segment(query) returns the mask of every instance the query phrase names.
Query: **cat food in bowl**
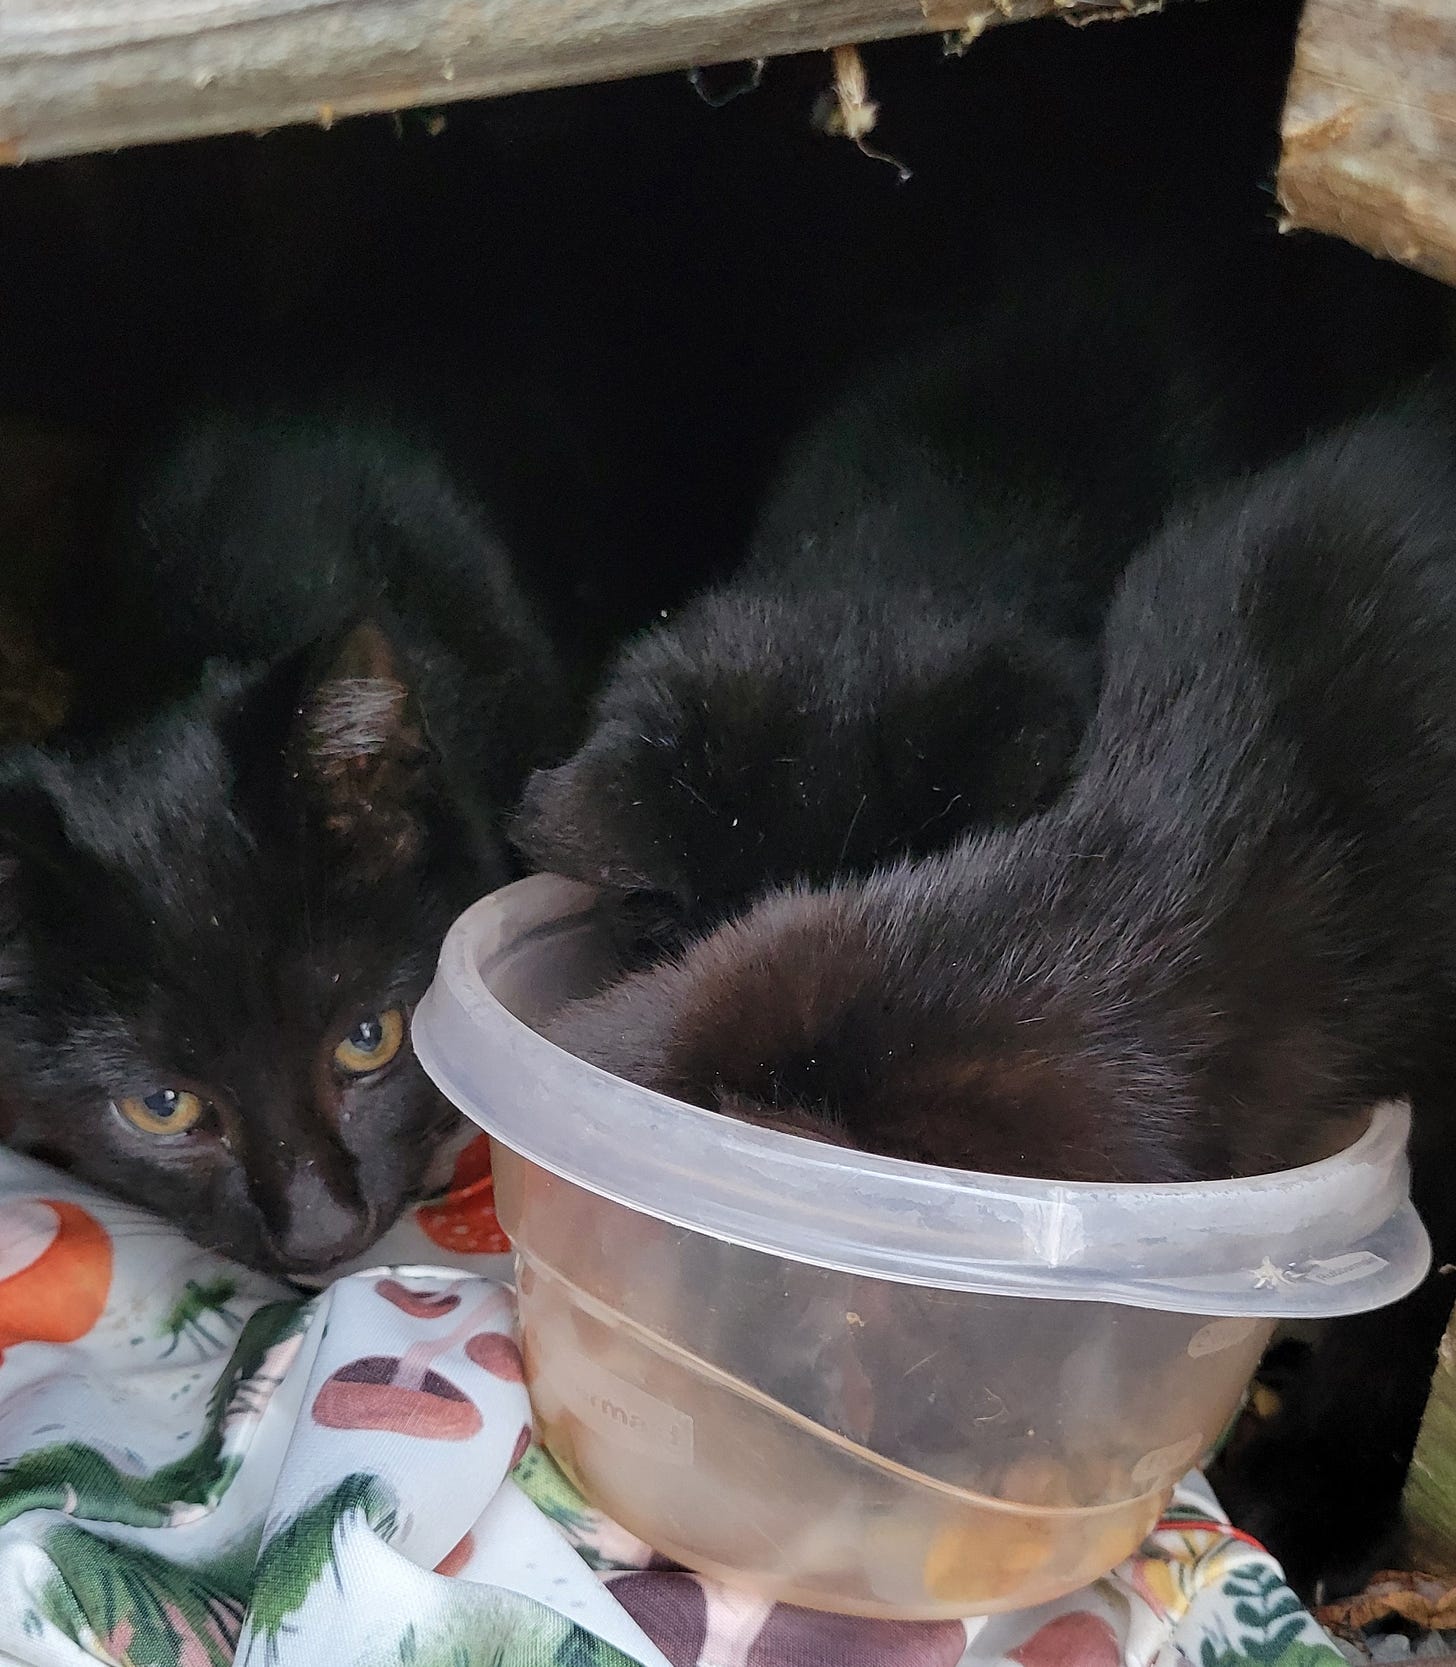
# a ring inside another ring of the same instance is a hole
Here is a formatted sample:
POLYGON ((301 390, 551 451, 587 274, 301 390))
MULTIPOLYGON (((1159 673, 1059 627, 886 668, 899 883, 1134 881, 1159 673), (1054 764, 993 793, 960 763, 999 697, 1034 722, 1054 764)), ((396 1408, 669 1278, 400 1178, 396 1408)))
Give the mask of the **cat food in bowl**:
POLYGON ((590 1500, 665 1555, 776 1600, 893 1619, 948 1618, 1023 1607, 1072 1591, 1130 1554, 1226 1423, 1277 1320, 1345 1315, 1397 1300, 1425 1276, 1430 1248, 1408 1198, 1406 1107, 1382 1105, 1346 1151, 1299 1169, 1237 1181, 1154 1186, 1074 1184, 960 1172, 854 1152, 728 1119, 622 1081, 560 1050, 532 1028, 611 977, 610 941, 589 887, 538 875, 480 901, 453 928, 415 1022, 416 1052, 442 1091, 491 1134, 499 1216, 515 1245, 526 1373, 545 1444, 590 1500))

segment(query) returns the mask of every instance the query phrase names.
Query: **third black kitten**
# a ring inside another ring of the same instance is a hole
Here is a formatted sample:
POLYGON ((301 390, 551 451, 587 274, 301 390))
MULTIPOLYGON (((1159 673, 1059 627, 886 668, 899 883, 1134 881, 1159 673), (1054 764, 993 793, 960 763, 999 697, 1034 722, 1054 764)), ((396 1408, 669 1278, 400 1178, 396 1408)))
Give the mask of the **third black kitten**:
POLYGON ((586 742, 566 764, 531 779, 516 835, 534 862, 627 896, 651 946, 725 918, 763 888, 800 878, 817 883, 944 847, 969 828, 1009 824, 1051 803, 1067 779, 1095 695, 1101 611, 1127 555, 1177 497, 1293 445, 1342 398, 1368 389, 1370 363, 1348 353, 1335 374, 1313 347, 1353 293, 1340 268, 1310 267, 1327 285, 1288 282, 1301 259, 1274 246, 1271 240, 1213 246, 1191 235, 1097 257, 1028 251, 990 295, 963 304, 957 322, 872 365, 791 449, 741 572, 626 648, 599 696, 586 742))
MULTIPOLYGON (((1435 393, 1346 430, 1170 523, 1132 562, 1108 618, 1103 688, 1077 778, 1060 803, 1016 828, 972 838, 952 852, 834 890, 777 894, 672 962, 563 1013, 556 1038, 618 1074, 709 1107, 895 1156, 982 1170, 1103 1181, 1165 1182, 1255 1174, 1323 1156, 1377 1098, 1414 1096, 1414 1190, 1442 1263, 1456 1258, 1453 1000, 1456 988, 1456 419, 1435 393)), ((1303 1392, 1220 1479, 1238 1520, 1265 1539, 1302 1592, 1356 1588, 1387 1544, 1451 1290, 1439 1275, 1393 1310, 1330 1326, 1303 1392)))
POLYGON ((85 720, 69 746, 16 752, 0 763, 0 1130, 5 1140, 164 1215, 200 1243, 284 1274, 321 1270, 365 1250, 423 1184, 453 1114, 410 1055, 408 1021, 454 914, 512 873, 500 823, 526 771, 555 745, 559 682, 551 650, 521 597, 508 554, 438 460, 397 436, 337 422, 216 422, 197 427, 124 503, 90 602, 85 720))

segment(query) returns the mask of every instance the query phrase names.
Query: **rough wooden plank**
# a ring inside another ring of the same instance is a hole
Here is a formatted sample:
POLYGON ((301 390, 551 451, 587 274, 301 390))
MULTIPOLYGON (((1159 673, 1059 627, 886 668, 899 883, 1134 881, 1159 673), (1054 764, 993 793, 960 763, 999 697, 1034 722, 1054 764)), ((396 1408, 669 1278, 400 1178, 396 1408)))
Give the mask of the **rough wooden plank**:
POLYGON ((1146 9, 1134 0, 659 0, 0 0, 0 160, 15 161, 154 141, 264 128, 562 84, 805 50, 925 31, 978 32, 990 22, 1060 12, 1082 19, 1146 9))
POLYGON ((1339 235, 1371 251, 1456 284, 1456 0, 1306 0, 1283 123, 1283 149, 1277 190, 1289 224, 1339 235))
POLYGON ((1441 1345, 1420 1435, 1406 1486, 1405 1505, 1410 1534, 1413 1564, 1424 1572, 1456 1580, 1456 1316, 1454 1316, 1441 1345))

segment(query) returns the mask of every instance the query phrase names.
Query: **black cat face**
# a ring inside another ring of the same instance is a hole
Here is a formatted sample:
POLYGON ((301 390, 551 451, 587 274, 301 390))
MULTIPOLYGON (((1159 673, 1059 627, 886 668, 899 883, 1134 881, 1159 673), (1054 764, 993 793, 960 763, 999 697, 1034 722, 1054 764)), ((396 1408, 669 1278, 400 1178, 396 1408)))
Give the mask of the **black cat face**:
POLYGON ((253 683, 224 673, 191 703, 93 757, 21 754, 0 783, 0 842, 8 854, 0 892, 0 1090, 7 1140, 173 1220, 197 1242, 283 1273, 321 1269, 364 1251, 422 1185, 450 1112, 411 1055, 409 1013, 429 980, 438 941, 459 907, 485 885, 433 786, 434 769, 383 636, 367 626, 353 633, 320 678, 293 663, 253 683))

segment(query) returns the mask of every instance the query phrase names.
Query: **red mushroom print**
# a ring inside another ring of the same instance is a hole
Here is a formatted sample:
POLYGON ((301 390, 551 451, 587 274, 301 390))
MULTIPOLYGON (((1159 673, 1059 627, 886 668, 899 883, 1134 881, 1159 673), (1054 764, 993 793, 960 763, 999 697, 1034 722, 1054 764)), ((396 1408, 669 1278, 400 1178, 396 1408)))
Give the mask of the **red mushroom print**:
POLYGON ((442 1576, 453 1577, 459 1574, 469 1563, 475 1551, 475 1541, 472 1533, 467 1532, 461 1539, 440 1561, 435 1567, 433 1572, 442 1576))
POLYGON ((1024 1667, 1121 1667, 1123 1653, 1113 1628, 1106 1619, 1090 1611, 1076 1610, 1058 1616, 1039 1629, 1017 1648, 1009 1652, 1009 1659, 1024 1667))
POLYGON ((391 1277, 375 1281, 375 1293, 411 1317, 419 1319, 436 1319, 445 1317, 459 1306, 461 1299, 458 1293, 451 1291, 413 1291, 391 1277))
POLYGON ((401 1356, 360 1357, 335 1370, 316 1395, 312 1414, 318 1424, 335 1429, 375 1429, 434 1440, 467 1440, 479 1433, 484 1424, 476 1404, 454 1384, 430 1367, 430 1362, 501 1316, 508 1299, 500 1289, 491 1287, 478 1303, 467 1309, 451 1332, 422 1339, 401 1356))
POLYGON ((519 1434, 508 1467, 508 1472, 515 1470, 530 1449, 533 1433, 530 1425, 524 1425, 519 1434))
POLYGON ((374 1356, 357 1359, 336 1370, 320 1389, 313 1404, 313 1416, 318 1425, 341 1430, 379 1430, 423 1439, 460 1441, 470 1439, 482 1429, 482 1418, 474 1403, 450 1381, 428 1368, 419 1374, 408 1373, 404 1356, 374 1356))
POLYGON ((456 1159, 450 1187, 440 1202, 418 1206, 415 1217, 426 1236, 441 1249, 458 1254, 503 1254, 512 1248, 496 1216, 488 1136, 481 1134, 470 1141, 456 1159))
POLYGON ((465 1345, 465 1353, 472 1362, 495 1377, 507 1381, 521 1383, 525 1382, 525 1369, 521 1351, 513 1339, 500 1333, 482 1332, 469 1338, 465 1345))
POLYGON ((103 1315, 111 1283, 113 1256, 110 1236, 100 1222, 79 1206, 62 1200, 15 1199, 0 1212, 0 1361, 7 1349, 26 1342, 73 1343, 86 1335, 103 1315))

